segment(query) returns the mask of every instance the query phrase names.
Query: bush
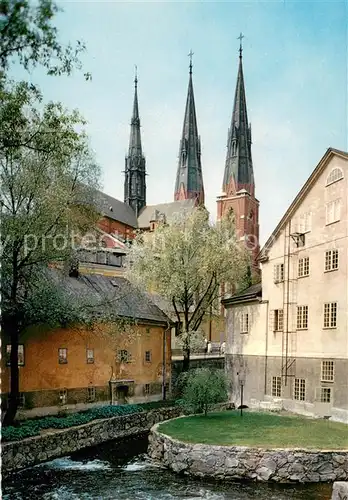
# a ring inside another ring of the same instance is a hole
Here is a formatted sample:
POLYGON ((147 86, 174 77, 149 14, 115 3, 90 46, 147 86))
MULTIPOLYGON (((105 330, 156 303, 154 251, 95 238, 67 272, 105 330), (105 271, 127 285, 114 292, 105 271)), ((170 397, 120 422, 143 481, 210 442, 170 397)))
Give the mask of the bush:
POLYGON ((55 429, 63 429, 81 425, 88 423, 94 420, 107 418, 143 412, 167 406, 173 406, 173 401, 159 401, 140 404, 123 405, 115 406, 103 406, 82 411, 65 416, 50 416, 28 420, 20 423, 19 425, 2 428, 2 441, 17 441, 40 434, 41 430, 52 428, 55 429))
POLYGON ((212 409, 218 403, 226 402, 228 397, 227 390, 227 383, 224 372, 221 370, 213 370, 206 368, 199 368, 182 374, 181 380, 180 384, 182 388, 182 396, 180 403, 186 411, 194 413, 203 413, 207 415, 208 411, 212 409))

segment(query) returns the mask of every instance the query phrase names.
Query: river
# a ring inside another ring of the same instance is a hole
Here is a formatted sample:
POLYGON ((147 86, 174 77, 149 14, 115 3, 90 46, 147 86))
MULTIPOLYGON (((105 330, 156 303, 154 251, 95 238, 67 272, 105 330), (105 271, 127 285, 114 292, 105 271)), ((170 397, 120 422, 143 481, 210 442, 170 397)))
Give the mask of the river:
POLYGON ((47 500, 91 500, 104 499, 127 500, 172 500, 176 499, 189 500, 205 499, 210 500, 248 500, 252 499, 265 500, 330 500, 332 485, 321 484, 305 485, 286 485, 246 483, 216 483, 179 476, 151 462, 146 456, 147 436, 140 439, 120 442, 112 442, 24 470, 2 484, 2 500, 16 500, 41 498, 47 500))

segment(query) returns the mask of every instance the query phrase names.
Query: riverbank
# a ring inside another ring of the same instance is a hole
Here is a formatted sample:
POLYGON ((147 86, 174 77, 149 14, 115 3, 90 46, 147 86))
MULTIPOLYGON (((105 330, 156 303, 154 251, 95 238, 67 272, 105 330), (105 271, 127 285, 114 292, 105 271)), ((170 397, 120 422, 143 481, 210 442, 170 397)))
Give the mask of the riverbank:
POLYGON ((28 467, 90 447, 112 440, 142 434, 149 431, 154 424, 180 415, 180 409, 176 407, 166 407, 157 409, 92 421, 86 424, 60 430, 50 429, 43 431, 40 435, 27 438, 20 441, 15 441, 2 444, 2 473, 5 477, 18 470, 28 467))
POLYGON ((188 418, 184 417, 167 423, 163 427, 157 424, 150 430, 148 455, 175 472, 184 475, 221 480, 249 480, 263 482, 267 481, 285 483, 296 482, 300 483, 344 481, 348 481, 348 450, 322 449, 314 449, 290 447, 286 448, 278 447, 237 446, 233 445, 224 446, 185 442, 167 435, 164 429, 172 424, 186 432, 185 422, 188 418))

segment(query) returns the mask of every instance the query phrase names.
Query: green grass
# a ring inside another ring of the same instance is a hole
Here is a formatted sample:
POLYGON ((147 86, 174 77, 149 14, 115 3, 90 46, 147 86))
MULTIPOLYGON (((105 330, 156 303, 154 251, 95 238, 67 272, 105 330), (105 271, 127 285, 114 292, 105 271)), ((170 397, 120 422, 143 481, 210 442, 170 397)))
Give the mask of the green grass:
POLYGON ((209 414, 207 417, 200 415, 181 418, 162 423, 159 427, 159 431, 183 442, 220 445, 250 446, 264 448, 297 448, 320 449, 348 449, 348 425, 321 419, 311 419, 293 415, 289 416, 266 413, 260 413, 247 411, 243 411, 243 418, 238 411, 228 411, 209 414))

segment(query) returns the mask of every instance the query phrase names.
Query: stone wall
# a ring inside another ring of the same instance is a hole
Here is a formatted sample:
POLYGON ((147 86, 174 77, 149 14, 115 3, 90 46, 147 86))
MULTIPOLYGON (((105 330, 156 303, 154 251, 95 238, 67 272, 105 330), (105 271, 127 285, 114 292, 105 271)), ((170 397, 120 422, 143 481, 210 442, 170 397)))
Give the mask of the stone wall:
POLYGON ((39 436, 28 438, 18 442, 2 443, 2 474, 6 476, 11 472, 24 468, 86 448, 111 440, 139 434, 149 431, 154 424, 161 421, 176 417, 180 414, 180 408, 165 408, 100 420, 96 420, 84 425, 62 430, 46 430, 39 436))
POLYGON ((290 482, 314 482, 341 481, 348 480, 348 451, 311 451, 299 449, 278 449, 272 450, 235 446, 215 446, 184 443, 173 439, 166 435, 159 433, 157 423, 151 430, 149 438, 149 447, 148 452, 152 459, 158 460, 175 472, 200 477, 208 477, 221 480, 234 480, 243 479, 261 481, 290 482))

